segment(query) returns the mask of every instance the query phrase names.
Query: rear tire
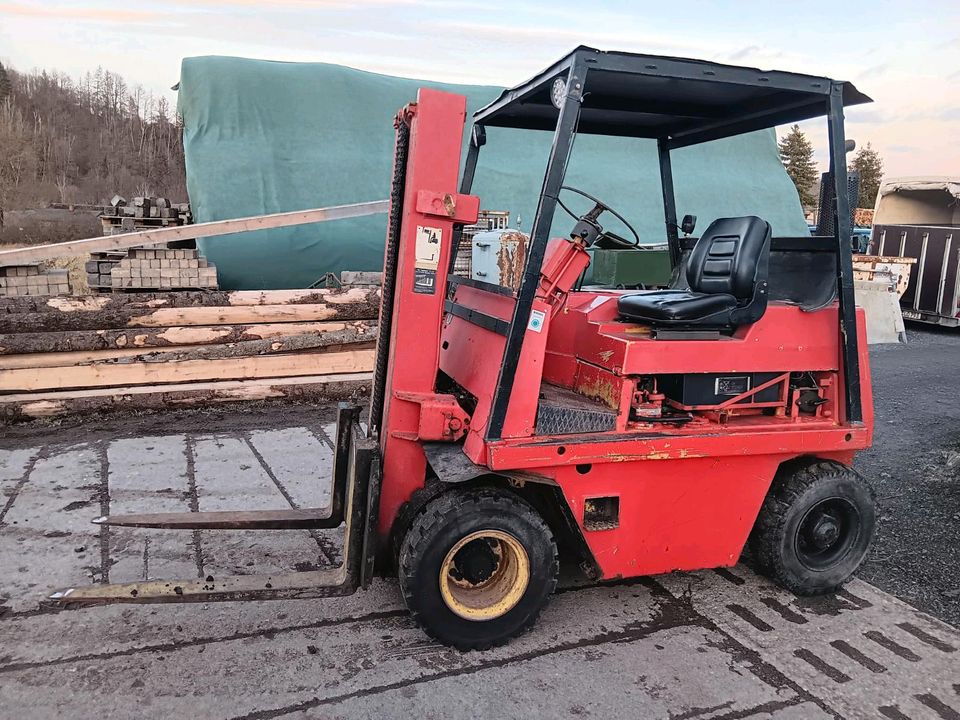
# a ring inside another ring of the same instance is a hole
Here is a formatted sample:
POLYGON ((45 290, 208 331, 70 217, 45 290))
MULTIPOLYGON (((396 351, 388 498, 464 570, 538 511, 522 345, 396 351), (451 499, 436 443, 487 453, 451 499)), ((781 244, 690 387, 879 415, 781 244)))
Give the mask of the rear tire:
POLYGON ((834 592, 847 582, 861 564, 868 550, 875 530, 876 512, 874 491, 862 477, 842 464, 828 461, 790 462, 779 470, 765 499, 749 540, 751 553, 758 570, 797 595, 815 595, 834 592))
POLYGON ((556 586, 558 569, 557 548, 549 528, 537 511, 524 500, 511 492, 492 488, 449 491, 428 503, 409 528, 401 544, 399 560, 399 582, 404 601, 418 624, 435 639, 462 650, 485 649, 505 643, 533 625, 556 586))

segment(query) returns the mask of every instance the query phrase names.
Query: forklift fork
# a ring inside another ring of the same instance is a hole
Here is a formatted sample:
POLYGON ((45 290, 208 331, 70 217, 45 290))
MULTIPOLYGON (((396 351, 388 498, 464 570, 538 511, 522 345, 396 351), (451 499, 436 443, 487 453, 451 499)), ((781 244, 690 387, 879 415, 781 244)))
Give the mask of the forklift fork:
POLYGON ((56 607, 93 604, 129 603, 201 602, 261 599, 311 598, 350 595, 359 587, 366 588, 372 579, 380 492, 380 463, 378 442, 365 434, 359 424, 359 408, 342 402, 339 406, 335 448, 332 509, 329 515, 314 509, 143 514, 103 517, 93 520, 100 525, 192 530, 309 529, 335 528, 345 523, 342 563, 337 567, 311 571, 267 575, 207 576, 203 579, 150 581, 97 585, 60 590, 50 595, 47 604, 56 607))

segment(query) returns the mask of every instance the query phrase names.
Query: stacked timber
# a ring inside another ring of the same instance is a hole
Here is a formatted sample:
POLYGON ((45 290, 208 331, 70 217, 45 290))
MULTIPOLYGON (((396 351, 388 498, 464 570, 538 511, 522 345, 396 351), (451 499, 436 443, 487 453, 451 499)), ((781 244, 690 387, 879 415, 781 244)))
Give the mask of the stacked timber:
POLYGON ((148 409, 196 406, 210 403, 278 398, 337 399, 366 392, 374 360, 380 293, 375 287, 312 290, 111 294, 79 297, 0 297, 0 419, 11 421, 122 409, 148 409))

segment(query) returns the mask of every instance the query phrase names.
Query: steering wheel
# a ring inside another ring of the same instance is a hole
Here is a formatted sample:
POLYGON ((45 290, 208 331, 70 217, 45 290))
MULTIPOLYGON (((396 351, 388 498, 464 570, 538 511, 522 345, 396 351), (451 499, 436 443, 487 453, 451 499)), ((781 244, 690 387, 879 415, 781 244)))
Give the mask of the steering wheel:
POLYGON ((561 208, 578 223, 571 232, 571 238, 583 240, 588 247, 595 245, 601 248, 616 246, 627 248, 636 248, 640 243, 639 236, 631 224, 619 213, 595 197, 577 188, 569 186, 562 186, 561 191, 569 191, 591 200, 595 205, 589 212, 582 216, 575 215, 558 197, 557 201, 561 208), (633 242, 606 230, 599 224, 598 219, 603 212, 608 212, 622 222, 630 231, 634 237, 633 242))

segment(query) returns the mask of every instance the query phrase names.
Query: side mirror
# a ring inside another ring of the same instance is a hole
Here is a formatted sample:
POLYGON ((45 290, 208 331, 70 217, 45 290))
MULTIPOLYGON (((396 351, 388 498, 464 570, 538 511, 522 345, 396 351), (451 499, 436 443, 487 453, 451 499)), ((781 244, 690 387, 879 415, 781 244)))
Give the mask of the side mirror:
POLYGON ((684 216, 681 222, 681 230, 685 235, 689 235, 693 233, 695 229, 697 218, 697 216, 688 214, 684 216))

